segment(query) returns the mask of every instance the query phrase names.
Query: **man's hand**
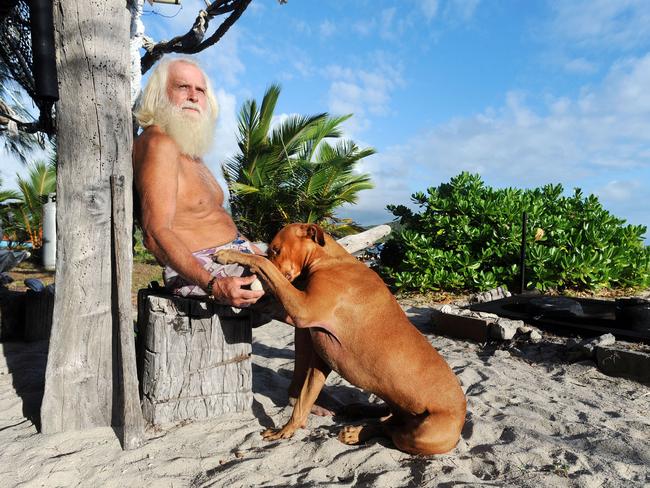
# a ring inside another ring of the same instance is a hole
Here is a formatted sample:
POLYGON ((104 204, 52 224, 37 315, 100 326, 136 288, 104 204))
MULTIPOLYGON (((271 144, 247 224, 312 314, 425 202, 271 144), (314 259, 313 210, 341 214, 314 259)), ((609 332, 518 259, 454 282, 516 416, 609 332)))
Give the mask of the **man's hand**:
POLYGON ((245 308, 255 303, 264 295, 264 291, 253 291, 242 287, 248 286, 257 279, 255 275, 245 277, 227 277, 215 280, 212 289, 212 293, 216 301, 240 308, 245 308))

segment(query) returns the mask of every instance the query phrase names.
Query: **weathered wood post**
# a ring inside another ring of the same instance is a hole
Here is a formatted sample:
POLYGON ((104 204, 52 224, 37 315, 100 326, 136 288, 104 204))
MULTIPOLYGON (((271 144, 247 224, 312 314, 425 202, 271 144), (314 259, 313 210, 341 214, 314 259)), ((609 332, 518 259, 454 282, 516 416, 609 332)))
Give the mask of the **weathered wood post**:
MULTIPOLYGON (((111 197, 109 180, 111 174, 125 175, 125 189, 132 186, 131 152, 132 136, 129 72, 130 68, 129 39, 130 13, 125 0, 55 0, 53 5, 60 98, 56 108, 58 156, 57 193, 58 212, 56 290, 44 396, 41 412, 42 433, 120 424, 118 389, 114 386, 117 370, 117 344, 113 341, 119 325, 111 250, 111 197)), ((131 236, 132 202, 129 191, 122 225, 131 236)))

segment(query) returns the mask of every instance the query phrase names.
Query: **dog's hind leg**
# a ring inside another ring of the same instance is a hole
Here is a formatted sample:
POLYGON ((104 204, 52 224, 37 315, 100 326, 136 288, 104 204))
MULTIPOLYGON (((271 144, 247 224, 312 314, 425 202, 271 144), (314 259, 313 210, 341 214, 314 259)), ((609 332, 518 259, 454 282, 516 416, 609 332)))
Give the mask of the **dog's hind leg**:
POLYGON ((349 445, 356 445, 364 443, 373 438, 378 437, 384 437, 391 438, 387 426, 395 419, 389 414, 380 420, 376 420, 366 423, 363 425, 354 425, 346 426, 339 431, 338 438, 342 443, 349 445))
POLYGON ((406 416, 400 423, 386 423, 385 429, 398 449, 408 453, 425 455, 446 453, 454 448, 458 442, 464 421, 464 416, 460 417, 449 413, 427 413, 418 415, 406 416))

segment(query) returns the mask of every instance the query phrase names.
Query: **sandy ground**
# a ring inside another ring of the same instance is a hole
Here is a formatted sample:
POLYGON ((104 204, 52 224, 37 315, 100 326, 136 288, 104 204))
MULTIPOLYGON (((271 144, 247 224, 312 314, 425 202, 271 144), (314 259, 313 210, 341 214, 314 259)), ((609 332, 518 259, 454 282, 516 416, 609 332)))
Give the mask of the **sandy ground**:
MULTIPOLYGON (((38 396, 38 385, 34 386, 45 361, 38 344, 26 346, 0 345, 4 352, 0 359, 0 486, 142 487, 355 486, 381 487, 420 486, 617 487, 650 486, 650 387, 632 381, 604 376, 589 362, 569 364, 562 360, 564 347, 551 336, 541 343, 503 349, 431 335, 427 325, 429 310, 410 308, 412 319, 446 358, 458 376, 468 397, 467 422, 457 448, 449 454, 430 457, 411 456, 398 451, 387 440, 376 440, 362 446, 345 446, 335 438, 340 428, 351 422, 341 418, 310 417, 308 429, 298 431, 290 441, 263 442, 259 432, 268 427, 281 425, 291 415, 285 397, 292 367, 293 329, 274 322, 254 331, 253 359, 254 397, 252 412, 231 415, 215 420, 148 430, 146 446, 124 453, 112 428, 44 436, 38 433, 33 423, 23 416, 23 404, 15 389, 25 398, 38 396), (8 375, 4 357, 18 375, 8 375)), ((326 388, 331 396, 343 402, 368 400, 368 396, 333 373, 326 388)))

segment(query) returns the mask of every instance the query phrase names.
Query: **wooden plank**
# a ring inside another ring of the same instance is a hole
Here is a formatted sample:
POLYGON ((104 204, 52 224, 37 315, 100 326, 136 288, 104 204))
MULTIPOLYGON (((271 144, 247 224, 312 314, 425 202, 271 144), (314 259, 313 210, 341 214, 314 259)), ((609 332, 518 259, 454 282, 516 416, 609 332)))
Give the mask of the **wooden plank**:
POLYGON ((123 449, 128 450, 142 446, 144 434, 144 423, 139 399, 131 298, 130 294, 132 273, 132 256, 130 250, 131 242, 125 219, 126 206, 125 179, 122 175, 111 175, 112 212, 115 274, 115 289, 117 296, 117 312, 119 324, 118 331, 118 355, 120 378, 120 390, 122 430, 123 437, 122 442, 123 449))

